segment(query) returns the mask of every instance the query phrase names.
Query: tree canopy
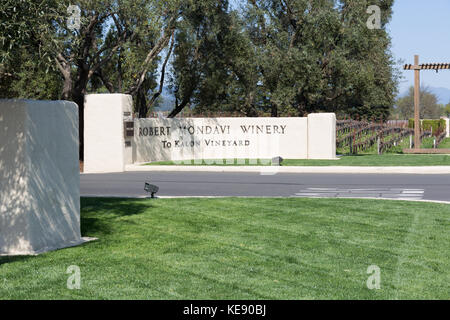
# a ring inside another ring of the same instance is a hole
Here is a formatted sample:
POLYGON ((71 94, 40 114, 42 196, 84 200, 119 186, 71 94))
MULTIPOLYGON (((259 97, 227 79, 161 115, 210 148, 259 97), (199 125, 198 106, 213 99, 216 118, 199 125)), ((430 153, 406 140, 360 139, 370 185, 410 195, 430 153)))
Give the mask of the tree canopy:
POLYGON ((75 0, 4 0, 0 5, 2 22, 0 26, 1 53, 0 60, 0 86, 2 97, 17 97, 73 100, 79 105, 81 126, 85 94, 96 92, 130 93, 134 99, 136 112, 143 118, 157 104, 163 93, 174 95, 174 104, 169 116, 174 117, 186 107, 197 113, 223 111, 248 116, 302 116, 308 113, 324 111, 361 118, 386 118, 394 103, 398 76, 390 49, 391 41, 385 27, 391 19, 393 0, 246 0, 233 7, 228 0, 183 1, 179 0, 75 0), (367 27, 369 5, 378 5, 381 10, 381 29, 372 29, 367 27), (77 5, 80 9, 80 29, 68 28, 69 5, 77 5))
MULTIPOLYGON (((439 119, 442 113, 442 109, 438 102, 436 95, 431 92, 430 89, 425 87, 420 89, 420 119, 439 119)), ((401 118, 405 119, 414 118, 414 87, 410 87, 407 95, 398 99, 396 105, 397 110, 401 118)))

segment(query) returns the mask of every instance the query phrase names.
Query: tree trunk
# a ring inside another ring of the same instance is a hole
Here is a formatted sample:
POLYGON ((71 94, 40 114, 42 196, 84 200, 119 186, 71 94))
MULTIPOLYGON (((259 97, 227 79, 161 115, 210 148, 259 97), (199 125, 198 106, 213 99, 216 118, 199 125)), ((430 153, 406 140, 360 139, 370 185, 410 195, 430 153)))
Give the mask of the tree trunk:
POLYGON ((79 123, 79 158, 82 162, 84 159, 84 98, 85 98, 83 93, 74 93, 73 96, 73 101, 78 105, 79 123))
POLYGON ((89 70, 86 65, 81 64, 79 67, 79 73, 78 71, 79 76, 75 83, 72 93, 72 100, 78 105, 79 115, 79 154, 80 160, 84 160, 84 104, 86 91, 86 87, 89 80, 89 70))
POLYGON ((72 78, 70 65, 67 61, 62 55, 58 55, 58 57, 54 59, 57 66, 60 71, 63 78, 63 87, 61 95, 62 100, 70 100, 71 96, 72 88, 72 78))
POLYGON ((197 83, 198 82, 193 82, 187 93, 184 97, 181 103, 181 104, 178 105, 178 101, 176 99, 176 103, 175 107, 170 113, 167 117, 169 118, 173 118, 179 113, 183 110, 190 101, 195 89, 195 87, 193 83, 197 83))
POLYGON ((139 116, 139 118, 146 118, 148 113, 147 99, 146 98, 145 90, 143 90, 143 86, 142 88, 141 86, 136 95, 136 108, 138 112, 139 116))
POLYGON ((64 77, 64 81, 63 88, 61 96, 63 100, 70 100, 71 96, 72 86, 72 81, 70 76, 66 77, 64 77))
POLYGON ((184 109, 185 106, 189 103, 190 99, 190 98, 188 99, 184 99, 180 105, 177 104, 176 106, 170 113, 167 117, 168 118, 173 118, 184 109))
POLYGON ((278 117, 278 109, 276 104, 272 102, 271 107, 271 117, 278 117))

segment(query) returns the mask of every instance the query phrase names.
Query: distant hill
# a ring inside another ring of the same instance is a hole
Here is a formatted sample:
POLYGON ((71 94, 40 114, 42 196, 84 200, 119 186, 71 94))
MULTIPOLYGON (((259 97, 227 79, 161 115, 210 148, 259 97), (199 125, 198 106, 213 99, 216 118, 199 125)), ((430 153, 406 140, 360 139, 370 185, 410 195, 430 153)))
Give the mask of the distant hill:
MULTIPOLYGON (((448 104, 450 101, 450 89, 441 87, 428 87, 428 88, 431 92, 437 96, 438 102, 440 104, 448 104)), ((399 95, 399 97, 403 97, 407 95, 408 94, 408 90, 399 95)))

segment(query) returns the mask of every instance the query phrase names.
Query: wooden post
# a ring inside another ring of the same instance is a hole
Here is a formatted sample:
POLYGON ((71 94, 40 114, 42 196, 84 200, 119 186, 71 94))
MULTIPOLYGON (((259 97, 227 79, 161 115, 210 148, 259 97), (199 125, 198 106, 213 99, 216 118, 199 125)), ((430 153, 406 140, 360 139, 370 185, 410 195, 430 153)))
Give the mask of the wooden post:
POLYGON ((381 153, 381 140, 379 135, 377 138, 377 154, 380 155, 381 153))
POLYGON ((414 59, 414 65, 408 64, 404 65, 404 70, 414 70, 415 75, 414 88, 414 149, 405 149, 404 152, 411 153, 422 153, 422 149, 420 149, 421 144, 420 111, 420 70, 434 70, 437 72, 440 70, 450 69, 450 63, 431 63, 423 64, 419 65, 419 56, 415 54, 414 59))
POLYGON ((414 123, 414 147, 415 149, 419 149, 421 145, 420 140, 421 133, 420 128, 420 75, 419 56, 415 54, 414 61, 415 84, 414 89, 414 118, 415 116, 414 123))

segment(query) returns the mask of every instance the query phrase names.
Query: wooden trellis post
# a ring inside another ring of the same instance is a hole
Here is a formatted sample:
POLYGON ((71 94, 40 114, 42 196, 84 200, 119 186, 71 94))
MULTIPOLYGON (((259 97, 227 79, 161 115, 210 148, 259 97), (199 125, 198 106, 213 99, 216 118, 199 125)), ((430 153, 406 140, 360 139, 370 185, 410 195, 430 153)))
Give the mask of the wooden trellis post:
POLYGON ((414 65, 408 64, 404 65, 404 70, 414 70, 415 78, 414 85, 414 150, 409 151, 415 152, 414 151, 418 152, 420 148, 421 143, 420 116, 420 70, 434 70, 437 72, 444 69, 450 69, 450 63, 437 63, 419 64, 419 56, 415 54, 414 59, 414 65))

